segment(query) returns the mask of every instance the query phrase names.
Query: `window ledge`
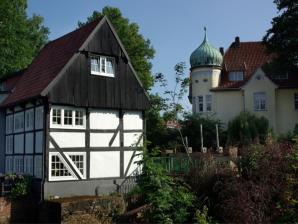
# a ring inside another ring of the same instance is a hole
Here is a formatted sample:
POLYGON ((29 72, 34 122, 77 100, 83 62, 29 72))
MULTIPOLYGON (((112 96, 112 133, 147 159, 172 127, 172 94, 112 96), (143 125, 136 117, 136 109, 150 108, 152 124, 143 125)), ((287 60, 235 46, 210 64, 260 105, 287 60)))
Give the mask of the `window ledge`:
POLYGON ((103 73, 97 72, 93 72, 92 70, 91 75, 95 75, 109 77, 114 78, 115 76, 115 74, 103 73))

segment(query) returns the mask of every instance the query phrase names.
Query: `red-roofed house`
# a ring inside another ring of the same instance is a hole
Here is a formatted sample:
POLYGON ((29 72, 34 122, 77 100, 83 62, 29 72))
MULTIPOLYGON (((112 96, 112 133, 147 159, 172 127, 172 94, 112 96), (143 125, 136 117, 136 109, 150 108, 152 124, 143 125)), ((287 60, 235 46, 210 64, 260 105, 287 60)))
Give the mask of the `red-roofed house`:
POLYGON ((241 42, 238 36, 225 53, 220 48, 220 51, 212 46, 208 41, 206 35, 204 41, 192 54, 190 58, 191 68, 191 79, 190 94, 189 98, 193 106, 193 113, 198 113, 206 115, 212 115, 220 119, 225 125, 242 111, 249 111, 257 115, 266 117, 269 121, 270 126, 276 133, 285 133, 289 131, 293 131, 298 125, 298 75, 284 72, 273 72, 265 69, 265 65, 272 60, 275 55, 267 53, 266 48, 261 42, 241 42))
POLYGON ((136 162, 139 148, 142 144, 145 122, 144 113, 149 107, 148 97, 131 64, 129 57, 111 24, 105 16, 46 44, 26 70, 0 78, 0 173, 18 173, 32 175, 39 184, 42 197, 80 195, 91 195, 111 192, 115 191, 126 177, 131 175, 137 168, 136 162))

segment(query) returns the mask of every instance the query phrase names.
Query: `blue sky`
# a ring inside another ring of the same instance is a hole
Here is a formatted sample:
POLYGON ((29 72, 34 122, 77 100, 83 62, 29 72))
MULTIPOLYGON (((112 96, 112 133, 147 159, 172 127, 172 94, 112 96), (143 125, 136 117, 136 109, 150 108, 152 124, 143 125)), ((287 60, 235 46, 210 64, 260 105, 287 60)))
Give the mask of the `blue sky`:
MULTIPOLYGON (((140 27, 140 32, 145 38, 149 38, 156 51, 155 57, 152 61, 153 67, 153 73, 160 72, 164 73, 172 85, 173 81, 173 68, 176 63, 183 61, 187 62, 187 68, 186 73, 189 74, 189 57, 193 50, 201 44, 203 37, 203 27, 206 26, 209 40, 215 47, 223 47, 227 49, 236 36, 240 36, 240 41, 256 41, 261 40, 267 29, 269 29, 271 24, 271 20, 277 13, 276 7, 272 0, 108 0, 28 0, 28 14, 32 16, 32 13, 38 14, 44 17, 44 23, 50 30, 50 40, 54 39, 75 29, 78 21, 85 21, 88 16, 95 10, 100 10, 106 6, 118 7, 125 17, 129 18, 130 21, 138 23, 140 27)), ((191 108, 186 99, 184 104, 187 110, 191 108)), ((154 91, 161 91, 155 87, 154 91)))

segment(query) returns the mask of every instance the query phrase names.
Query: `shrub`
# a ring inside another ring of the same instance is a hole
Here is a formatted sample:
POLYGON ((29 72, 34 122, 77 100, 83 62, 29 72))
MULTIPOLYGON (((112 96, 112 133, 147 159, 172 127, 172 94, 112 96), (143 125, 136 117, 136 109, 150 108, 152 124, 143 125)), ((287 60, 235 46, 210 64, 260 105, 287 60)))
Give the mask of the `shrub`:
POLYGON ((29 195, 30 194, 32 178, 31 176, 26 176, 11 174, 12 175, 8 175, 5 177, 6 181, 7 181, 11 182, 12 186, 11 191, 11 197, 15 199, 23 198, 29 195))
POLYGON ((208 147, 209 148, 211 147, 216 148, 216 124, 220 125, 219 126, 219 133, 220 143, 224 143, 226 140, 226 135, 221 126, 221 124, 219 120, 215 119, 212 117, 204 117, 197 114, 191 115, 193 114, 188 114, 184 117, 184 121, 182 121, 182 131, 183 135, 188 137, 189 141, 189 145, 193 147, 194 151, 199 151, 201 147, 200 128, 201 123, 203 127, 203 135, 204 147, 208 147))
POLYGON ((190 216, 190 210, 193 206, 195 198, 194 194, 190 192, 189 188, 182 180, 174 179, 166 174, 164 169, 158 164, 153 162, 151 158, 152 154, 157 153, 153 150, 154 151, 150 154, 145 151, 143 155, 143 173, 141 177, 140 183, 140 187, 146 203, 150 205, 150 208, 145 215, 149 222, 158 223, 180 223, 184 222, 188 220, 190 216))
POLYGON ((258 117, 248 112, 241 112, 240 114, 231 121, 229 122, 228 127, 228 144, 233 145, 247 145, 251 143, 256 142, 264 143, 266 139, 266 137, 269 131, 269 123, 267 119, 263 117, 258 117))

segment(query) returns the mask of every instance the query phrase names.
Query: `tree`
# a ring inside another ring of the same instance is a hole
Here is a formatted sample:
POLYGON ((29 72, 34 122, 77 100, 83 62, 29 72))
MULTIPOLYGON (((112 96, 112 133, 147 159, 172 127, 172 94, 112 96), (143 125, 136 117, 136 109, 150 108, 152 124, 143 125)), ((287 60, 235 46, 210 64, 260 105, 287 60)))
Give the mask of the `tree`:
POLYGON ((43 18, 34 14, 30 19, 26 14, 27 4, 27 0, 0 0, 0 50, 1 48, 0 55, 0 76, 26 68, 30 64, 41 48, 45 44, 48 39, 49 29, 43 26, 43 18))
POLYGON ((298 0, 274 0, 280 13, 281 14, 272 19, 272 26, 267 32, 263 39, 269 51, 278 54, 274 64, 281 69, 285 70, 285 69, 289 70, 291 68, 298 69, 298 15, 298 0))
POLYGON ((102 9, 102 12, 94 11, 92 15, 88 17, 86 22, 78 22, 78 26, 80 27, 102 16, 107 16, 112 23, 118 34, 131 60, 131 62, 139 77, 145 89, 150 89, 153 84, 153 78, 151 72, 152 65, 149 60, 154 57, 155 51, 152 46, 149 39, 145 39, 139 32, 139 28, 138 24, 129 22, 129 19, 123 17, 120 10, 117 8, 107 6, 102 9))

